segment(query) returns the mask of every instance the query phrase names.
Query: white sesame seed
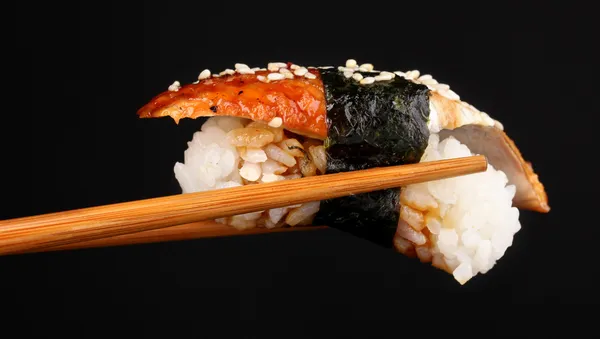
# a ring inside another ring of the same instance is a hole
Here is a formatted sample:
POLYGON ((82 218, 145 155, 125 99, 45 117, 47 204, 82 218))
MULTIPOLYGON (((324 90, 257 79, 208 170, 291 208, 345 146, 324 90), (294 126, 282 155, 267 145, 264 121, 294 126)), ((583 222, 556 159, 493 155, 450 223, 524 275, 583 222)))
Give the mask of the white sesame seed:
POLYGON ((394 73, 385 71, 383 71, 379 74, 382 75, 386 75, 386 76, 388 75, 392 77, 392 79, 395 78, 396 75, 394 73))
POLYGON ((268 69, 264 68, 260 68, 259 71, 265 71, 268 69))
POLYGON ((251 68, 251 70, 255 71, 255 72, 260 70, 260 68, 258 67, 253 67, 255 68, 251 68))
POLYGON ((335 67, 333 66, 321 66, 318 68, 323 69, 330 69, 335 67))
POLYGON ((290 67, 291 70, 295 70, 301 67, 295 64, 292 64, 290 67))
POLYGON ((199 80, 195 80, 197 81, 192 82, 192 84, 198 84, 199 82, 199 80))
POLYGON ((212 74, 212 78, 213 77, 217 78, 221 76, 220 74, 212 74))
POLYGON ((352 71, 344 71, 344 73, 343 73, 346 78, 348 78, 352 77, 354 72, 352 71))
POLYGON ((365 63, 360 66, 360 68, 362 68, 366 69, 367 72, 371 71, 375 68, 374 67, 373 65, 369 63, 365 63))
POLYGON ((450 89, 450 86, 446 84, 440 83, 439 83, 434 86, 438 91, 446 91, 450 89))
POLYGON ((241 74, 255 74, 255 70, 254 72, 252 69, 246 68, 240 68, 242 69, 237 69, 236 71, 241 74))
POLYGON ((357 66, 357 64, 356 60, 352 59, 348 59, 346 62, 345 66, 348 68, 355 68, 353 67, 357 66))
POLYGON ((354 73, 352 76, 353 79, 357 81, 359 81, 363 79, 363 75, 359 73, 354 73))
POLYGON ((177 92, 180 88, 181 86, 179 81, 174 81, 168 88, 169 91, 177 92))
POLYGON ((360 79, 360 84, 371 84, 375 82, 375 78, 373 77, 366 77, 361 80, 360 79))
POLYGON ((370 71, 366 68, 361 66, 361 67, 358 68, 359 71, 364 72, 368 72, 370 71))
POLYGON ((297 69, 294 72, 295 75, 299 76, 303 76, 309 71, 306 68, 302 67, 297 69))
POLYGON ((272 80, 281 80, 285 78, 285 76, 283 74, 279 73, 270 73, 269 75, 268 73, 267 79, 272 80))
POLYGON ((460 98, 455 92, 449 89, 448 90, 440 91, 439 92, 441 95, 451 100, 459 100, 460 98))
POLYGON ((432 76, 428 74, 424 74, 426 75, 422 75, 417 79, 420 81, 431 80, 432 78, 432 76))
POLYGON ((342 72, 346 69, 345 68, 344 66, 338 66, 338 71, 342 72))
POLYGON ((230 75, 235 74, 235 71, 231 69, 225 69, 225 70, 219 73, 219 75, 230 75))
POLYGON ((279 72, 283 74, 287 73, 291 73, 291 71, 286 68, 281 68, 280 67, 279 72))
POLYGON ((268 63, 268 65, 267 69, 271 71, 278 71, 280 67, 281 68, 286 68, 287 66, 287 64, 286 63, 278 62, 270 62, 272 63, 268 63))
POLYGON ((294 75, 291 73, 285 73, 284 75, 286 79, 294 79, 294 75))
POLYGON ((282 124, 282 118, 278 117, 274 117, 268 124, 268 126, 275 128, 277 128, 281 126, 282 124))
POLYGON ((267 83, 265 82, 268 82, 268 80, 265 76, 259 75, 258 74, 257 78, 259 81, 267 83))
POLYGON ((412 70, 407 72, 406 71, 405 77, 408 79, 414 80, 418 78, 420 74, 421 73, 417 70, 412 70))
POLYGON ((434 79, 427 79, 423 80, 420 80, 422 84, 429 85, 433 85, 437 84, 437 81, 434 79))
POLYGON ((210 70, 206 69, 205 69, 199 74, 198 79, 201 80, 206 79, 210 77, 211 75, 211 74, 210 70))
POLYGON ((375 81, 385 81, 392 80, 392 76, 390 75, 381 75, 381 74, 374 77, 375 81))
POLYGON ((307 73, 303 76, 309 79, 315 79, 316 77, 317 76, 313 74, 309 72, 307 73))
POLYGON ((399 71, 395 71, 394 74, 398 75, 399 76, 404 77, 407 75, 403 72, 399 71))
POLYGON ((238 69, 249 69, 249 66, 245 64, 241 63, 236 63, 235 66, 236 71, 238 69))

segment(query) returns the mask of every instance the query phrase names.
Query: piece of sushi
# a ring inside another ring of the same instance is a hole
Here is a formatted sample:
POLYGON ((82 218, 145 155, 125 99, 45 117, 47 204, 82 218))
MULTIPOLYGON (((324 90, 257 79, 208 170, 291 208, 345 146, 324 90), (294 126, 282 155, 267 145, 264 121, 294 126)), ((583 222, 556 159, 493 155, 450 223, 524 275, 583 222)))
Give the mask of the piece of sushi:
POLYGON ((182 86, 176 82, 140 109, 137 114, 142 118, 172 117, 176 122, 184 118, 209 117, 189 143, 182 163, 175 163, 174 173, 184 193, 277 181, 331 173, 444 159, 480 154, 486 155, 490 164, 486 172, 392 189, 244 214, 218 220, 241 230, 257 227, 273 228, 315 224, 328 225, 388 247, 447 271, 462 285, 477 274, 487 272, 502 257, 520 228, 519 209, 547 213, 550 209, 544 188, 529 163, 525 161, 514 143, 504 132, 502 124, 464 101, 446 85, 439 83, 429 75, 420 75, 419 71, 395 72, 376 71, 371 64, 359 64, 349 59, 343 67, 304 67, 289 63, 269 63, 267 68, 251 68, 242 64, 214 75, 205 69, 193 84, 182 86))

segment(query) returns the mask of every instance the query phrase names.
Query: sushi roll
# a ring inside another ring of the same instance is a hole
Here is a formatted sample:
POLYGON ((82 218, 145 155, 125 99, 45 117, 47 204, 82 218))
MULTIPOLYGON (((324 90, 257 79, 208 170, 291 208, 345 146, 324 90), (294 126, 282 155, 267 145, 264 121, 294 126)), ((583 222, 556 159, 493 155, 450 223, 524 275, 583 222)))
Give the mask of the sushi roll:
POLYGON ((450 273, 462 285, 478 274, 485 274, 504 255, 520 228, 519 209, 547 213, 550 209, 546 192, 536 173, 504 131, 502 124, 464 101, 445 84, 438 83, 431 75, 421 75, 418 70, 389 72, 375 70, 372 64, 359 64, 350 58, 344 66, 304 67, 292 63, 272 62, 265 68, 252 68, 242 63, 215 75, 204 69, 196 82, 183 86, 176 81, 164 92, 157 95, 138 111, 139 118, 171 117, 176 123, 185 118, 201 118, 207 119, 188 143, 183 162, 174 164, 174 173, 184 194, 188 193, 378 167, 439 160, 478 154, 486 155, 490 164, 485 172, 391 189, 243 214, 217 220, 238 229, 292 227, 299 225, 327 225, 390 248, 450 273))

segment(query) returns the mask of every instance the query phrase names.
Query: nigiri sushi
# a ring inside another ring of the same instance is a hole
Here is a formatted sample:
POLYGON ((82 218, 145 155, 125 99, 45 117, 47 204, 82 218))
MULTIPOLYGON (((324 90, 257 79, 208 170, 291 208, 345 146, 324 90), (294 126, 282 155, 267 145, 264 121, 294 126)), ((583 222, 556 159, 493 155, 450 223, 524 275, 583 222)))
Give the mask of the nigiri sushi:
POLYGON ((490 164, 485 172, 380 191, 238 215, 216 220, 241 230, 258 227, 273 228, 317 224, 333 227, 390 248, 450 273, 461 284, 490 270, 510 246, 520 228, 519 209, 545 213, 550 211, 546 192, 531 164, 526 162, 513 141, 507 136, 501 123, 463 100, 445 84, 438 83, 430 74, 421 75, 417 70, 388 72, 375 70, 373 65, 349 59, 343 66, 305 67, 288 62, 271 62, 264 68, 253 68, 241 63, 216 75, 204 69, 196 82, 183 86, 177 81, 140 108, 137 115, 142 118, 172 117, 176 123, 185 118, 207 118, 199 131, 195 132, 184 153, 184 161, 174 164, 174 172, 183 193, 203 191, 332 173, 485 154, 490 164))

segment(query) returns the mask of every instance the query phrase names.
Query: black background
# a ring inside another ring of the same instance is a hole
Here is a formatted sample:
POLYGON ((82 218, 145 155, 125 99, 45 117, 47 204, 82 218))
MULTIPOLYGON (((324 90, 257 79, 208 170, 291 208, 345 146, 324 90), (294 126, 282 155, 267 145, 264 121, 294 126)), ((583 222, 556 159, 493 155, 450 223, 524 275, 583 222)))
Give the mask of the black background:
POLYGON ((501 309, 507 318, 480 323, 495 332, 511 331, 508 321, 540 333, 554 333, 556 326, 578 330, 591 322, 561 316, 558 322, 532 319, 542 308, 525 315, 514 304, 552 304, 565 312, 571 308, 561 304, 598 303, 597 216, 597 166, 590 164, 596 154, 597 98, 597 30, 592 9, 571 1, 562 7, 545 2, 510 5, 417 2, 317 4, 280 2, 270 4, 196 1, 153 3, 87 2, 83 5, 33 4, 21 2, 10 15, 14 22, 8 31, 3 93, 4 105, 0 132, 2 152, 2 219, 11 218, 180 193, 172 166, 182 159, 185 145, 202 121, 182 121, 178 127, 169 119, 137 119, 136 110, 174 81, 193 82, 204 67, 218 72, 238 62, 260 67, 270 61, 289 61, 306 65, 342 65, 348 57, 384 70, 418 69, 451 86, 462 98, 500 121, 544 182, 552 209, 548 215, 521 211, 522 228, 510 249, 493 270, 461 287, 448 274, 334 230, 312 232, 238 237, 0 257, 0 304, 7 315, 2 326, 19 330, 19 338, 33 332, 67 334, 75 328, 78 337, 132 335, 136 337, 190 338, 240 337, 264 338, 268 332, 281 337, 401 336, 408 328, 425 335, 436 329, 448 333, 475 334, 475 317, 490 317, 501 309), (436 322, 451 318, 460 321, 438 326, 436 322))

